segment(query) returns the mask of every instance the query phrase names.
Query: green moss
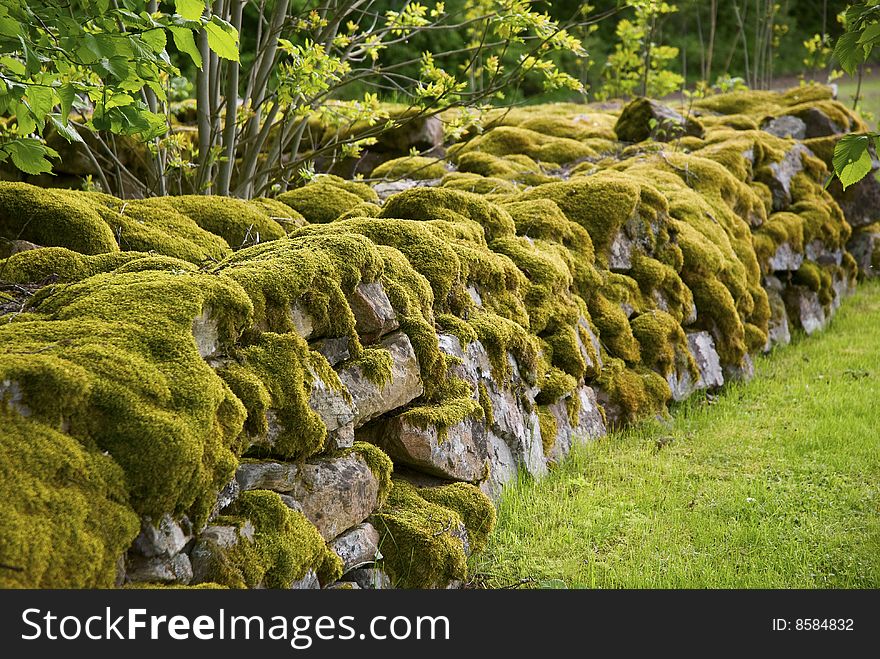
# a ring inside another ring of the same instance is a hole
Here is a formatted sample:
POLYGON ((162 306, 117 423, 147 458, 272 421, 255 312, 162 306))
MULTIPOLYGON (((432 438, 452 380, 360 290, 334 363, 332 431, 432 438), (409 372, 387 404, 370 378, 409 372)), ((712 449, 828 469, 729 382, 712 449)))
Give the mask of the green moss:
POLYGON ((300 235, 313 227, 306 227, 293 233, 288 240, 270 242, 242 250, 220 263, 213 271, 238 282, 247 292, 254 304, 255 325, 263 330, 281 333, 296 331, 290 309, 295 306, 301 308, 312 318, 315 334, 319 336, 344 336, 349 338, 349 348, 355 359, 360 355, 361 347, 355 328, 355 321, 347 300, 360 281, 375 281, 382 272, 383 261, 376 245, 362 236, 352 234, 300 235))
MULTIPOLYGON (((614 238, 626 222, 633 218, 640 218, 642 187, 636 179, 613 173, 602 173, 597 175, 542 185, 525 192, 517 200, 523 202, 549 198, 561 209, 568 219, 586 229, 590 236, 600 262, 607 263, 609 249, 614 238)), ((656 213, 646 213, 644 220, 650 221, 656 213)))
POLYGON ((629 363, 634 364, 641 360, 639 345, 632 332, 627 316, 619 306, 609 301, 604 295, 597 293, 589 300, 589 309, 591 318, 598 329, 600 341, 613 356, 619 357, 629 363))
POLYGON ((528 384, 536 384, 543 375, 539 358, 540 350, 537 339, 519 324, 489 312, 479 311, 473 313, 469 319, 469 323, 488 353, 494 379, 501 383, 509 382, 511 375, 511 369, 508 359, 509 354, 513 356, 518 366, 520 375, 528 384))
POLYGON ((320 573, 326 578, 331 577, 338 569, 317 529, 300 512, 289 509, 275 492, 256 490, 242 493, 239 498, 224 510, 224 514, 212 522, 218 525, 229 525, 238 528, 238 543, 224 551, 213 552, 206 573, 206 581, 234 588, 254 588, 258 587, 288 589, 294 581, 302 579, 310 569, 320 573), (251 539, 249 525, 253 527, 251 539))
POLYGON ((459 172, 455 172, 445 175, 441 183, 442 187, 488 196, 493 199, 502 198, 507 195, 517 193, 518 189, 516 185, 504 179, 493 177, 486 177, 475 174, 459 172))
POLYGON ((462 528, 467 529, 469 538, 473 532, 475 546, 480 547, 494 524, 492 505, 484 499, 480 501, 467 484, 457 484, 447 492, 424 494, 427 489, 420 489, 404 481, 395 478, 391 493, 385 505, 370 520, 380 533, 379 549, 384 558, 382 565, 396 587, 417 588, 445 587, 449 582, 466 580, 467 576, 467 558, 464 551, 464 544, 458 534, 462 528), (467 528, 466 522, 471 523, 474 528, 467 528), (427 496, 440 502, 428 501, 427 496), (463 521, 462 512, 468 518, 463 521))
POLYGON ((792 282, 796 284, 805 286, 818 294, 819 299, 822 305, 827 307, 834 300, 834 292, 832 284, 832 276, 828 269, 821 266, 813 262, 805 260, 801 267, 792 276, 792 282))
POLYGON ((420 488, 417 493, 428 502, 456 512, 461 518, 467 530, 470 552, 481 552, 486 547, 490 533, 494 530, 497 521, 495 508, 487 497, 476 487, 467 483, 457 482, 435 487, 420 488))
POLYGON ((633 254, 632 267, 628 274, 637 282, 643 299, 650 300, 659 305, 658 296, 662 301, 662 305, 680 325, 691 314, 693 307, 693 297, 689 288, 685 285, 678 272, 682 268, 683 256, 680 249, 677 245, 669 244, 670 250, 674 253, 669 260, 676 262, 677 268, 650 257, 637 253, 633 254))
POLYGON ((128 490, 123 472, 112 458, 93 447, 88 448, 69 435, 62 433, 45 423, 21 416, 7 407, 8 385, 0 385, 0 422, 4 441, 0 442, 0 588, 108 588, 114 585, 118 559, 138 534, 140 528, 139 519, 128 504, 128 490))
POLYGON ((667 313, 658 310, 639 315, 631 323, 633 334, 639 343, 643 364, 664 376, 670 375, 679 367, 685 367, 696 380, 700 374, 688 347, 687 337, 676 319, 667 313))
POLYGON ((462 346, 464 346, 478 339, 476 333, 466 321, 458 317, 451 314, 440 314, 436 316, 436 323, 441 331, 457 337, 462 346))
POLYGON ((422 429, 436 428, 439 442, 444 441, 448 434, 448 429, 469 418, 483 419, 483 411, 478 401, 473 398, 468 384, 460 380, 466 386, 459 389, 457 396, 453 394, 439 403, 415 406, 400 415, 402 419, 422 429))
POLYGON ((539 405, 537 409, 538 418, 544 456, 549 455, 555 444, 558 433, 558 422, 555 416, 547 405, 539 405))
POLYGON ((337 186, 332 183, 319 179, 319 180, 299 188, 282 193, 277 199, 293 209, 300 214, 310 223, 326 223, 331 222, 354 207, 362 203, 364 199, 360 196, 337 186))
POLYGON ((446 175, 448 171, 442 159, 419 156, 406 156, 382 163, 372 171, 371 178, 393 180, 405 178, 420 180, 439 179, 446 175))
MULTIPOLYGON (((78 281, 99 273, 111 271, 123 265, 150 257, 145 254, 134 252, 111 252, 95 255, 85 255, 60 247, 49 247, 17 253, 7 259, 0 260, 0 280, 13 283, 41 282, 51 277, 62 283, 78 281)), ((193 266, 184 262, 176 261, 183 270, 193 266)))
POLYGON ((660 414, 665 410, 666 403, 672 397, 669 387, 665 380, 655 372, 645 369, 629 369, 622 360, 612 358, 605 361, 602 372, 597 383, 612 404, 619 408, 625 421, 631 422, 660 414))
POLYGON ((377 508, 382 506, 390 493, 392 485, 393 462, 381 449, 374 445, 366 442, 355 442, 352 447, 342 450, 339 455, 343 455, 351 453, 356 453, 365 461, 379 485, 377 498, 378 502, 377 508))
POLYGON ((460 173, 473 173, 488 177, 492 177, 528 185, 538 185, 556 180, 543 172, 539 164, 527 156, 518 154, 502 157, 479 151, 468 151, 457 156, 457 165, 460 173))
POLYGON ((483 416, 486 426, 490 429, 494 424, 494 413, 493 406, 484 382, 480 381, 478 384, 478 401, 483 412, 483 416))
POLYGON ((177 196, 152 198, 144 202, 155 204, 163 208, 170 207, 192 219, 199 227, 222 238, 230 248, 237 249, 280 238, 286 235, 285 229, 260 207, 238 199, 227 197, 200 195, 177 196))
POLYGON ((112 230, 104 222, 92 203, 62 191, 40 188, 23 183, 0 182, 0 236, 12 240, 24 240, 43 246, 65 247, 74 251, 91 255, 119 251, 118 246, 112 230))
POLYGON ((249 322, 252 306, 241 288, 223 278, 188 272, 149 271, 145 272, 104 274, 36 295, 32 313, 15 317, 0 326, 0 381, 17 382, 32 420, 66 432, 87 446, 107 452, 123 469, 135 512, 152 516, 188 514, 197 526, 203 523, 215 502, 216 493, 233 475, 235 467, 234 449, 246 415, 243 406, 200 356, 192 332, 193 321, 206 307, 215 311, 220 344, 231 345, 249 322))
POLYGON ((381 216, 387 218, 398 218, 418 220, 444 220, 456 222, 463 218, 471 220, 482 226, 489 241, 515 233, 515 226, 511 217, 505 210, 475 194, 444 188, 413 188, 388 198, 385 203, 381 216))
POLYGON ((353 365, 359 367, 366 378, 378 387, 382 387, 391 381, 393 361, 391 354, 387 349, 380 347, 366 347, 359 358, 346 363, 346 366, 353 365))
POLYGON ((373 203, 364 201, 351 208, 346 212, 341 214, 336 221, 343 221, 349 219, 371 217, 378 217, 381 213, 381 207, 373 203))
POLYGON ((573 139, 581 142, 603 140, 610 143, 617 139, 613 129, 615 121, 611 115, 594 113, 588 115, 581 110, 576 115, 560 116, 550 113, 530 117, 516 124, 521 128, 556 137, 573 139))
POLYGON ((247 202, 252 207, 269 216, 270 219, 276 222, 280 225, 288 232, 296 228, 303 226, 307 223, 306 219, 297 211, 277 199, 262 197, 252 199, 247 202))
MULTIPOLYGON (((309 407, 309 396, 314 377, 312 365, 324 358, 310 351, 305 341, 295 332, 280 334, 266 332, 252 345, 234 350, 231 354, 235 361, 222 367, 218 372, 248 411, 247 428, 251 440, 258 444, 251 450, 258 454, 276 455, 288 459, 298 459, 308 457, 322 450, 327 434, 326 428, 320 416, 309 407)), ((321 372, 327 386, 340 390, 341 385, 334 372, 325 364, 321 372)))
POLYGON ((467 305, 460 260, 451 246, 436 234, 427 223, 415 221, 363 218, 349 220, 319 227, 315 226, 304 228, 296 235, 322 237, 326 234, 357 234, 368 237, 371 242, 392 247, 400 251, 420 274, 430 283, 435 303, 442 309, 452 307, 457 310, 467 305))
POLYGON ((547 373, 541 383, 541 389, 536 397, 536 401, 540 404, 551 404, 574 391, 577 386, 577 380, 569 374, 558 368, 551 368, 547 373))
POLYGON ((584 158, 595 156, 597 151, 574 139, 549 135, 532 130, 510 126, 499 126, 468 142, 456 155, 459 160, 464 153, 481 152, 496 156, 505 156, 514 154, 525 155, 535 160, 558 164, 569 163, 584 158))
POLYGON ((192 219, 168 206, 164 207, 146 200, 134 200, 116 203, 98 208, 105 222, 110 226, 122 249, 160 254, 196 263, 220 260, 231 252, 224 239, 199 227, 192 219))
POLYGON ((780 245, 787 243, 796 253, 802 253, 804 248, 804 219, 795 213, 787 212, 781 212, 772 214, 765 223, 754 232, 753 238, 756 254, 762 264, 766 262, 774 256, 780 245))

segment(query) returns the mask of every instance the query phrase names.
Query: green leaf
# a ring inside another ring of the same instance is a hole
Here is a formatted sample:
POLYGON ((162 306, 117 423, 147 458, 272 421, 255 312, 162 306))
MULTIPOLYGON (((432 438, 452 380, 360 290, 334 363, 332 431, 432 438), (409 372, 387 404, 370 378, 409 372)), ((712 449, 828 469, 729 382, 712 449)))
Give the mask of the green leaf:
POLYGON ((195 43, 193 32, 190 28, 174 26, 169 26, 170 31, 172 32, 173 40, 178 51, 188 54, 198 69, 202 70, 202 60, 200 52, 195 43))
POLYGON ((78 142, 82 143, 84 141, 76 129, 72 126, 66 123, 66 117, 64 121, 60 120, 57 115, 50 115, 50 120, 58 133, 60 135, 69 143, 78 142))
POLYGON ((868 149, 869 135, 846 135, 838 142, 835 148, 832 160, 832 164, 844 190, 866 176, 872 170, 872 158, 868 149))
POLYGON ((24 76, 26 72, 25 65, 19 60, 10 56, 5 56, 0 59, 0 66, 19 76, 24 76))
POLYGON ((880 23, 874 23, 874 24, 867 26, 861 33, 858 43, 861 44, 866 44, 871 43, 880 37, 880 23))
POLYGON ((206 6, 204 0, 175 0, 175 12, 186 20, 198 20, 204 12, 206 6))
POLYGON ((849 74, 854 76, 857 67, 865 61, 866 54, 864 46, 858 43, 860 34, 857 32, 846 32, 838 40, 834 50, 834 56, 840 63, 842 68, 849 74))
POLYGON ((239 35, 236 29, 224 21, 216 17, 212 17, 211 21, 203 26, 207 34, 209 48, 218 55, 218 57, 234 61, 239 61, 238 40, 239 35))
POLYGON ((165 50, 167 41, 166 32, 161 28, 146 31, 141 34, 141 38, 153 52, 158 54, 165 50))
POLYGON ((56 104, 56 93, 53 88, 34 85, 29 85, 27 93, 28 106, 35 116, 36 119, 41 122, 48 113, 50 113, 56 104))
POLYGON ((60 101, 61 109, 61 116, 66 119, 69 115, 76 96, 76 91, 72 84, 68 83, 64 83, 56 89, 60 101))
POLYGON ((26 138, 13 140, 3 145, 3 149, 9 153, 14 165, 26 174, 37 175, 44 173, 51 173, 52 167, 46 156, 56 153, 35 139, 26 138))

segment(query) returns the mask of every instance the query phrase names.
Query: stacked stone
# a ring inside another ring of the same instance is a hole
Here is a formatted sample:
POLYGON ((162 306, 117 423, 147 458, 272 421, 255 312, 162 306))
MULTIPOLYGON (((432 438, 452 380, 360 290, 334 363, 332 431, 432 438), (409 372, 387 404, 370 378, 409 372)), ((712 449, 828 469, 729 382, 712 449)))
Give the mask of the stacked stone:
MULTIPOLYGON (((106 195, 40 190, 20 184, 0 185, 0 280, 0 396, 7 482, 51 491, 56 481, 26 468, 32 436, 59 448, 58 464, 99 465, 108 485, 94 491, 73 479, 85 545, 102 547, 102 570, 76 574, 77 556, 58 555, 65 567, 0 573, 2 585, 86 586, 133 583, 302 588, 455 587, 466 579, 466 556, 481 547, 495 520, 491 505, 521 471, 538 479, 580 444, 602 436, 611 428, 667 413, 667 404, 754 374, 752 356, 789 341, 793 328, 810 334, 824 327, 859 275, 875 275, 880 255, 880 229, 874 211, 880 188, 874 176, 847 190, 823 191, 830 155, 839 136, 864 126, 821 87, 788 92, 719 95, 680 109, 641 99, 628 104, 542 106, 497 115, 482 135, 451 147, 442 162, 436 127, 397 136, 430 143, 433 157, 390 160, 376 168, 373 186, 329 176, 272 200, 241 201, 183 198, 125 203, 106 195), (109 516, 103 526, 89 519, 86 501, 109 516), (83 388, 46 397, 41 381, 69 388, 83 388), (176 377, 206 389, 177 392, 176 377), (140 323, 154 333, 132 343, 140 323)), ((0 516, 0 532, 28 541, 55 537, 68 521, 54 503, 38 525, 21 488, 0 494, 10 513, 0 516)), ((0 563, 15 566, 21 557, 0 555, 0 563)))

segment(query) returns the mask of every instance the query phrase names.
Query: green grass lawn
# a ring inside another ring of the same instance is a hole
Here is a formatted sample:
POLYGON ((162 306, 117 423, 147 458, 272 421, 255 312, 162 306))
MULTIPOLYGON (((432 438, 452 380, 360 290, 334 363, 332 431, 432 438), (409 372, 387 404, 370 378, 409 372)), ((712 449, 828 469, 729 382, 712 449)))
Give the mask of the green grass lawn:
POLYGON ((880 283, 863 284, 822 335, 802 339, 757 362, 757 377, 749 384, 728 386, 714 401, 704 398, 679 406, 668 424, 653 422, 611 435, 578 451, 541 482, 524 481, 507 492, 500 505, 498 526, 486 551, 472 559, 476 585, 491 587, 652 588, 880 588, 880 283))
MULTIPOLYGON (((865 114, 865 118, 872 129, 875 129, 880 118, 880 77, 872 73, 864 77, 860 92, 859 110, 865 114)), ((857 88, 856 80, 845 76, 838 81, 838 100, 848 107, 852 108, 857 88)))

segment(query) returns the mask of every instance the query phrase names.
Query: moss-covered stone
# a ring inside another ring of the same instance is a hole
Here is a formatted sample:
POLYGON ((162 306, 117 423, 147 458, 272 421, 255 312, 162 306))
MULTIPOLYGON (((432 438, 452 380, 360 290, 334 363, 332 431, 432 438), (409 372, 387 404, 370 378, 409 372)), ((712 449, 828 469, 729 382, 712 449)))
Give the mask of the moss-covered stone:
POLYGON ((93 205, 84 200, 57 190, 43 189, 24 183, 0 182, 0 237, 17 240, 25 240, 43 246, 65 247, 74 251, 91 255, 119 251, 112 229, 106 225, 93 205))
POLYGON ((256 454, 279 456, 288 459, 302 459, 318 453, 323 447, 328 432, 320 416, 309 407, 309 396, 316 371, 320 373, 325 384, 331 388, 342 389, 338 378, 320 354, 310 351, 305 341, 295 332, 280 334, 266 332, 261 334, 256 342, 231 352, 236 361, 226 364, 218 372, 247 410, 248 414, 246 429, 250 439, 255 445, 251 450, 256 454))
POLYGON ((165 207, 170 207, 192 219, 198 226, 222 238, 230 248, 237 249, 280 238, 286 235, 285 229, 258 206, 244 201, 228 197, 201 195, 185 195, 153 198, 146 201, 165 207))
MULTIPOLYGON (((629 369, 622 360, 613 358, 605 361, 602 372, 597 382, 602 392, 623 416, 618 421, 631 422, 663 413, 671 396, 669 385, 658 373, 645 369, 629 369)), ((615 418, 615 414, 607 414, 609 421, 615 418)))
POLYGON ((386 200, 381 216, 388 218, 398 218, 418 220, 446 220, 454 223, 466 219, 476 222, 485 230, 487 240, 515 234, 515 225, 509 214, 500 207, 487 201, 478 195, 445 188, 414 188, 393 196, 386 200))
POLYGON ((382 163, 372 171, 371 178, 393 180, 405 178, 420 180, 439 179, 447 174, 448 170, 441 159, 418 156, 406 156, 382 163))
POLYGON ((234 588, 271 588, 288 589, 294 581, 302 579, 310 569, 322 575, 328 580, 342 571, 315 527, 302 514, 287 507, 276 492, 253 490, 244 493, 224 511, 223 515, 214 520, 214 524, 232 526, 239 529, 238 540, 231 548, 216 546, 206 561, 204 580, 234 588))
POLYGON ((331 182, 320 179, 301 187, 283 193, 276 198, 293 209, 304 217, 309 223, 326 223, 331 222, 354 207, 362 203, 364 199, 357 194, 342 188, 331 182))
POLYGON ((459 532, 464 529, 476 548, 484 546, 486 537, 494 526, 494 507, 475 487, 463 483, 437 488, 418 488, 407 482, 396 478, 386 504, 370 519, 381 535, 379 549, 384 558, 382 564, 395 586, 411 588, 445 587, 451 583, 464 581, 467 577, 467 559, 459 532))
POLYGON ((560 165, 573 162, 577 160, 597 155, 597 151, 574 139, 549 135, 528 129, 510 126, 499 126, 468 142, 455 156, 460 159, 462 155, 471 152, 481 152, 500 157, 515 154, 522 154, 540 162, 546 162, 560 165))
POLYGON ((54 290, 45 288, 36 297, 31 313, 15 316, 0 327, 0 381, 16 382, 30 419, 71 435, 83 444, 106 452, 122 467, 136 513, 158 517, 167 512, 176 515, 188 514, 197 525, 204 521, 213 506, 217 490, 230 480, 236 466, 234 452, 244 419, 244 407, 200 356, 192 332, 193 320, 206 308, 217 310, 218 339, 230 346, 248 323, 252 307, 242 289, 227 279, 189 272, 147 271, 102 274, 54 290))
POLYGON ((140 527, 139 519, 128 503, 128 488, 124 474, 114 460, 94 447, 88 448, 69 435, 58 431, 45 423, 24 417, 8 408, 9 385, 0 385, 0 425, 2 432, 0 449, 0 588, 109 588, 115 584, 118 559, 138 534, 140 527))

